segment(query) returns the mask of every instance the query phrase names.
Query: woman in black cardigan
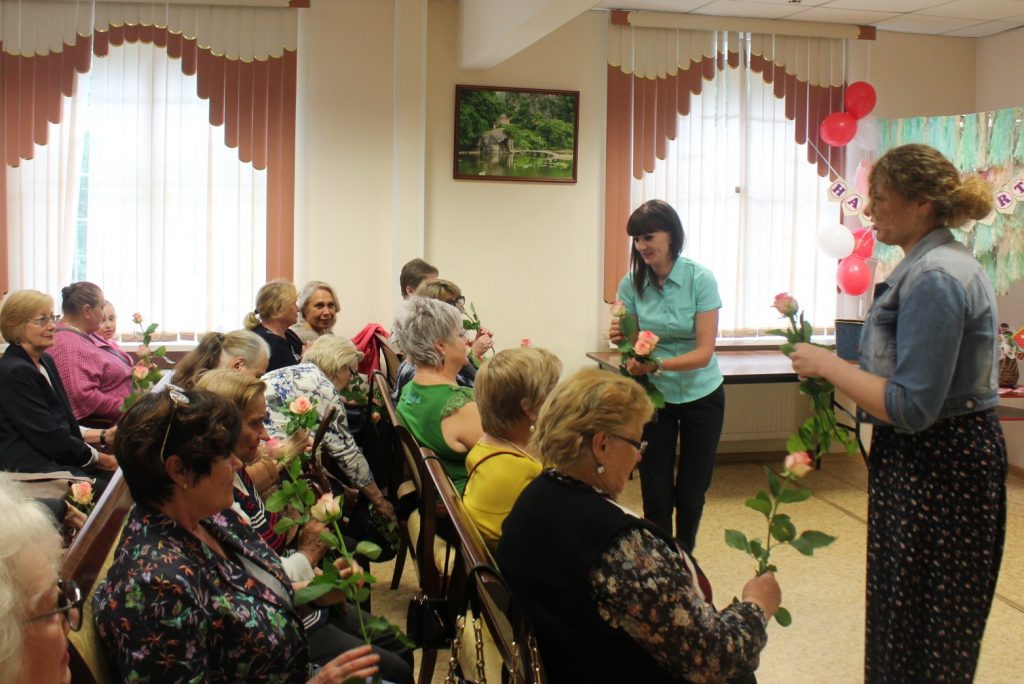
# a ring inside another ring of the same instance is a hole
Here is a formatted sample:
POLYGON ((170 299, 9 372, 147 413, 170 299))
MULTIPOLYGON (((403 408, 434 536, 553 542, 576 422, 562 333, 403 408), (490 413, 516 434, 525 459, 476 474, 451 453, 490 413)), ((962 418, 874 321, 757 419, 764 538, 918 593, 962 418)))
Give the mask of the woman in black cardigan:
MULTIPOLYGON (((53 301, 49 296, 35 290, 24 290, 11 295, 0 310, 0 334, 10 343, 0 362, 0 470, 39 473, 67 470, 76 475, 98 478, 101 485, 108 481, 117 464, 113 456, 99 451, 88 443, 73 416, 67 396, 54 363, 46 350, 53 344, 56 322, 53 312, 53 301)), ((101 446, 112 440, 112 431, 88 430, 90 440, 94 440, 101 446)))

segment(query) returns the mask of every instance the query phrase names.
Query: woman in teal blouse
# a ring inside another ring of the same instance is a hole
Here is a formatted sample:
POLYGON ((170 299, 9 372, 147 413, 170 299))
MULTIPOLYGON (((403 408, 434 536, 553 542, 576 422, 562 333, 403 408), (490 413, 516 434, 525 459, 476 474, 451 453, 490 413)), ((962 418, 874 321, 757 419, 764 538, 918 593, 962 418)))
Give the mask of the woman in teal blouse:
MULTIPOLYGON (((651 375, 654 383, 665 396, 666 404, 643 431, 649 446, 639 466, 645 518, 672 532, 672 511, 676 513, 675 536, 688 552, 694 547, 725 414, 723 380, 714 352, 721 302, 713 272, 681 254, 686 236, 676 210, 662 200, 649 200, 635 210, 627 222, 627 233, 632 237, 631 270, 618 285, 618 299, 624 303, 629 314, 636 314, 640 330, 649 330, 660 337, 653 364, 628 360, 627 369, 633 376, 651 375), (677 442, 680 450, 679 469, 674 473, 677 442)), ((623 338, 617 320, 613 320, 609 337, 616 343, 623 338)))

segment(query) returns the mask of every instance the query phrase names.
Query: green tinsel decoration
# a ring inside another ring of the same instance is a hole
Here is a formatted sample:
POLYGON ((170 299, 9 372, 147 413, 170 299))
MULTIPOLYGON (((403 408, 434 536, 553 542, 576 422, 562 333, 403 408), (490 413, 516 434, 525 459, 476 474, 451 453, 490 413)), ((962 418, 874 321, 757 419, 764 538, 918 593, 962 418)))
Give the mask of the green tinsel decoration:
POLYGON ((979 114, 969 114, 964 116, 964 124, 962 129, 957 158, 954 162, 962 172, 974 170, 978 168, 979 155, 978 140, 979 114))
POLYGON ((995 113, 988 143, 988 164, 992 166, 1002 166, 1008 163, 1011 157, 1016 114, 1013 109, 1003 109, 995 113))

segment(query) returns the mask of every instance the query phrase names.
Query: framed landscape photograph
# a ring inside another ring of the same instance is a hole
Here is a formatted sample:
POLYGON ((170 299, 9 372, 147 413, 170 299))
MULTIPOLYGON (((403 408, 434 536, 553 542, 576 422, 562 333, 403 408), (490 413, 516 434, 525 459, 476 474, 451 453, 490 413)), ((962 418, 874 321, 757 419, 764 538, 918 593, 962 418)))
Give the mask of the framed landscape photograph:
POLYGON ((498 180, 575 183, 577 178, 579 92, 482 86, 456 85, 454 175, 455 179, 498 180))

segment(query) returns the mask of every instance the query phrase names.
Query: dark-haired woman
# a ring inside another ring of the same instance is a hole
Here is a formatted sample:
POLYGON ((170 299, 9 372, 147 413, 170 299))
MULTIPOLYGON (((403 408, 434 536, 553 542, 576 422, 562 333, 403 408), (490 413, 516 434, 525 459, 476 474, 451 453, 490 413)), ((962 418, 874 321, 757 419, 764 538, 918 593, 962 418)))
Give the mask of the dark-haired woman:
MULTIPOLYGON (((628 360, 627 371, 634 376, 651 375, 654 385, 664 394, 667 403, 644 429, 644 439, 650 445, 640 467, 644 516, 672 534, 672 515, 675 510, 675 536, 687 551, 693 551, 723 423, 725 398, 722 376, 714 353, 721 302, 713 272, 681 254, 685 239, 682 224, 675 210, 663 200, 649 200, 635 210, 627 222, 627 233, 632 239, 631 270, 618 285, 618 299, 624 303, 628 314, 637 316, 639 328, 659 335, 654 364, 628 360), (680 450, 678 471, 674 473, 677 443, 680 450)), ((609 338, 616 343, 623 338, 617 319, 612 322, 609 338)))
POLYGON ((825 378, 853 399, 875 426, 868 463, 868 512, 865 682, 971 682, 997 581, 1006 529, 1007 446, 994 408, 998 404, 995 295, 985 270, 949 229, 988 215, 993 205, 991 187, 977 176, 962 178, 955 166, 932 147, 913 143, 888 150, 872 167, 867 214, 873 219, 878 241, 903 248, 904 258, 877 291, 860 339, 860 368, 847 364, 825 349, 799 343, 792 356, 794 370, 802 376, 825 378))
MULTIPOLYGON (((122 681, 305 682, 309 677, 309 657, 302 620, 294 604, 293 589, 275 553, 231 509, 235 472, 240 463, 233 454, 240 432, 240 413, 230 401, 205 390, 182 391, 175 388, 142 397, 122 418, 114 449, 136 505, 130 514, 111 569, 94 597, 94 616, 101 643, 122 681)), ((350 651, 327 663, 314 677, 315 682, 339 682, 350 676, 367 677, 375 672, 378 659, 367 647, 350 651)))
POLYGON ((99 329, 105 317, 104 310, 105 299, 102 290, 92 282, 76 282, 62 289, 62 316, 57 328, 54 343, 49 351, 57 367, 67 393, 75 419, 80 423, 89 426, 106 427, 118 421, 124 400, 131 391, 131 367, 120 354, 109 347, 101 345, 94 335, 99 329))

